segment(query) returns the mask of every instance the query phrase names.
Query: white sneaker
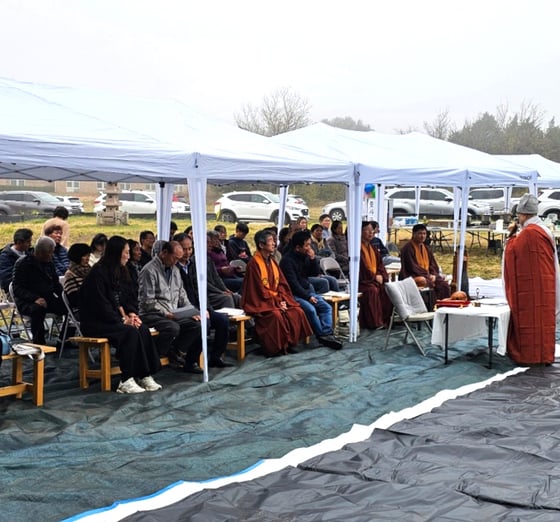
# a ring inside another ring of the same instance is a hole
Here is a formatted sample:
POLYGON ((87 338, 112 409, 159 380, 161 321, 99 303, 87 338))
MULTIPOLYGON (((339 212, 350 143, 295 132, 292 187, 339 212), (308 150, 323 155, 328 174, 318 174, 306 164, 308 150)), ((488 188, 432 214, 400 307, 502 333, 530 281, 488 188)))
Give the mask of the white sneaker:
POLYGON ((123 382, 121 381, 116 391, 121 394, 129 394, 142 393, 146 391, 143 387, 140 387, 132 377, 123 382))
POLYGON ((152 376, 148 376, 143 378, 138 381, 139 386, 143 388, 146 391, 157 391, 161 389, 162 389, 162 385, 161 385, 154 380, 152 376))

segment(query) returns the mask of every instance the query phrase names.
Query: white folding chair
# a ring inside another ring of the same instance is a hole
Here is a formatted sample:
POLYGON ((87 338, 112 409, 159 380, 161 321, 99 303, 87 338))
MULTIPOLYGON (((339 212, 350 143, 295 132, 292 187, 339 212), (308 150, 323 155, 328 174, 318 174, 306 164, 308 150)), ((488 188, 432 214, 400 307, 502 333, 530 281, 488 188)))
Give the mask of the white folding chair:
POLYGON ((322 272, 326 275, 330 275, 336 277, 340 288, 343 291, 347 291, 349 284, 349 282, 336 259, 332 257, 324 257, 320 259, 320 265, 322 272))
POLYGON ((425 355, 425 350, 421 342, 415 335, 410 325, 412 323, 424 323, 431 333, 431 326, 430 321, 433 320, 435 312, 428 312, 419 290, 413 278, 411 277, 404 280, 387 283, 385 285, 386 291, 394 307, 386 337, 385 344, 386 349, 395 319, 400 319, 406 328, 404 342, 405 344, 409 333, 411 335, 422 355, 425 355))

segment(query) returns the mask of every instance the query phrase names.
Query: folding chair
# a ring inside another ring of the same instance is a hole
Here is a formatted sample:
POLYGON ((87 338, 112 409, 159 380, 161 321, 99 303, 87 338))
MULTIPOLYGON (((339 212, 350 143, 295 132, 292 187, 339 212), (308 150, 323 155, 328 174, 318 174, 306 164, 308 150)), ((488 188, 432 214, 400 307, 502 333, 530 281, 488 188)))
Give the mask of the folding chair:
POLYGON ((80 325, 79 321, 76 316, 74 311, 69 303, 67 294, 63 290, 62 295, 62 299, 66 308, 67 312, 66 317, 64 323, 59 354, 59 358, 61 357, 67 337, 69 325, 75 328, 74 336, 81 337, 83 336, 80 329, 80 325))
POLYGON ((392 282, 385 284, 386 291, 394 307, 386 337, 384 349, 386 349, 395 319, 400 319, 406 328, 405 336, 403 341, 405 344, 409 333, 411 335, 422 355, 426 354, 423 346, 419 339, 415 336, 410 325, 412 323, 425 323, 431 333, 432 328, 429 322, 434 318, 435 312, 428 312, 425 303, 417 286, 413 278, 410 277, 404 280, 392 282))
POLYGON ((30 327, 30 318, 27 316, 23 316, 19 311, 16 304, 13 289, 13 284, 14 283, 10 282, 9 287, 9 293, 10 299, 14 305, 14 308, 10 322, 8 333, 10 335, 12 335, 12 330, 18 317, 21 323, 21 328, 24 333, 29 341, 32 341, 32 337, 30 327))
POLYGON ((325 257, 320 259, 320 265, 322 272, 326 275, 330 275, 336 277, 340 288, 344 291, 347 291, 349 284, 349 282, 336 259, 332 257, 325 257))
POLYGON ((6 295, 4 291, 0 288, 0 320, 4 327, 5 332, 10 335, 11 326, 13 321, 13 317, 15 309, 15 305, 6 295))
MULTIPOLYGON (((16 317, 19 316, 23 331, 29 341, 33 341, 30 326, 30 318, 20 313, 17 307, 13 290, 13 283, 10 281, 9 288, 9 293, 11 301, 14 303, 14 309, 11 320, 8 333, 11 335, 12 330, 14 326, 16 317)), ((60 324, 62 318, 53 313, 48 313, 45 317, 45 328, 48 332, 48 337, 52 338, 55 329, 55 327, 59 336, 62 331, 60 324)))

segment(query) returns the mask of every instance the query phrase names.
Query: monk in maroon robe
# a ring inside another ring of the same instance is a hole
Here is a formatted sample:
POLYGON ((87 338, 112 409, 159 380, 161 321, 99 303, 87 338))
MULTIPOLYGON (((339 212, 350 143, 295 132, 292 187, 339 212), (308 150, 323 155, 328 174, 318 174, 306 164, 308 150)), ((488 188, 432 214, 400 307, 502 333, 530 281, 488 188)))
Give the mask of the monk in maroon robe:
POLYGON ((507 347, 508 354, 517 364, 549 364, 554 362, 556 321, 557 279, 558 262, 554 240, 551 233, 537 216, 538 201, 535 196, 525 195, 518 205, 518 217, 521 229, 518 233, 515 225, 512 231, 513 235, 507 241, 504 257, 504 281, 507 300, 511 310, 507 347))
POLYGON ((436 299, 444 299, 450 297, 450 288, 448 282, 439 274, 439 267, 432 252, 425 244, 427 236, 427 227, 423 224, 415 224, 412 230, 412 238, 401 250, 401 270, 399 275, 399 279, 405 279, 409 277, 413 277, 418 287, 423 288, 430 288, 434 289, 436 295, 436 299))
POLYGON ((313 333, 303 310, 293 297, 289 286, 277 263, 272 256, 276 247, 273 234, 268 231, 259 231, 255 236, 255 243, 258 250, 247 265, 243 286, 241 300, 241 306, 246 313, 254 317, 256 333, 267 355, 272 356, 287 354, 291 348, 313 333))
POLYGON ((372 246, 371 242, 374 236, 374 230, 372 224, 368 222, 362 222, 362 229, 360 263, 358 291, 362 293, 360 300, 359 323, 361 328, 374 329, 388 325, 393 308, 391 301, 386 293, 384 284, 389 280, 388 275, 382 261, 382 257, 379 251, 372 246))

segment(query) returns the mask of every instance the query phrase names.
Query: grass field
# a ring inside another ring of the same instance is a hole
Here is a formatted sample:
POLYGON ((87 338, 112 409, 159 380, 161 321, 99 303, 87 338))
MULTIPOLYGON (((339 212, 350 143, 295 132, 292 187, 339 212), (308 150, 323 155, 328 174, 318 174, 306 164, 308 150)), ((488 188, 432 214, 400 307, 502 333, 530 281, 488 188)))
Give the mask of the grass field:
MULTIPOLYGON (((102 232, 108 235, 119 235, 129 238, 138 239, 140 232, 144 230, 156 231, 156 221, 152 218, 129 217, 129 224, 118 226, 103 226, 97 225, 95 215, 69 216, 71 243, 84 242, 89 244, 96 233, 102 232)), ((501 256, 489 253, 483 240, 481 245, 469 249, 468 269, 469 277, 478 276, 487 279, 501 277, 501 256)), ((45 220, 41 218, 0 225, 0 247, 12 241, 13 233, 17 228, 26 227, 32 229, 34 233, 34 240, 38 238, 45 220)), ((453 254, 449 248, 443 252, 436 251, 435 255, 442 268, 444 273, 452 273, 453 254)), ((249 223, 250 232, 248 238, 249 243, 253 246, 253 238, 255 231, 270 225, 266 223, 249 223)), ((191 224, 191 220, 182 217, 173 218, 181 231, 191 224)), ((403 230, 398 232, 397 241, 405 240, 410 238, 410 231, 403 230)), ((310 208, 311 216, 318 217, 322 208, 310 208)), ((235 228, 234 224, 226 224, 228 231, 228 235, 233 233, 235 228)), ((218 221, 208 220, 208 229, 213 229, 218 221)), ((313 218, 309 220, 309 226, 316 222, 313 218)))

